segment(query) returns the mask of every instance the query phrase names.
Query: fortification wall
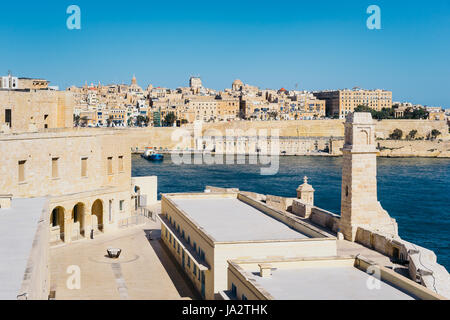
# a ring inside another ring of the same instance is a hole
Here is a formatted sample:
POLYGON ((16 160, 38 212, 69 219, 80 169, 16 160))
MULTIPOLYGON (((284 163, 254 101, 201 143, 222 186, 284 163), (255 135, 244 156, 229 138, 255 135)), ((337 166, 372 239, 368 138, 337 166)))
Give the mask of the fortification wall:
POLYGON ((438 130, 443 134, 439 138, 446 140, 450 140, 449 128, 446 121, 415 120, 414 120, 384 120, 380 121, 376 121, 376 137, 384 139, 388 138, 391 133, 396 129, 402 130, 403 134, 403 138, 412 130, 417 130, 416 139, 421 137, 426 138, 429 133, 434 129, 438 130))
MULTIPOLYGON (((318 150, 323 150, 331 138, 342 139, 344 135, 343 120, 299 120, 295 121, 241 121, 214 123, 204 123, 198 136, 219 135, 226 136, 228 130, 238 135, 247 136, 254 136, 260 134, 262 130, 266 129, 269 136, 273 129, 279 129, 279 137, 289 137, 293 139, 284 139, 280 143, 280 149, 284 150, 286 154, 304 154, 314 151, 318 143, 318 150)), ((148 146, 164 149, 173 150, 191 148, 195 148, 194 135, 194 126, 190 124, 181 128, 165 127, 151 128, 120 129, 126 131, 130 139, 133 148, 143 149, 148 146), (192 137, 180 137, 183 133, 192 137)), ((376 134, 378 138, 385 139, 397 128, 403 131, 404 137, 412 130, 417 130, 416 138, 425 137, 435 128, 443 134, 438 138, 450 142, 447 123, 443 121, 413 120, 383 120, 376 122, 376 134)), ((404 148, 398 156, 408 156, 408 152, 412 156, 436 156, 442 152, 442 156, 447 156, 444 144, 440 146, 431 145, 439 142, 426 142, 429 148, 424 151, 422 146, 418 155, 413 154, 414 148, 419 148, 424 141, 410 141, 400 140, 404 148), (428 153, 432 149, 438 149, 435 155, 428 153), (408 143, 412 149, 408 151, 408 143)), ((344 141, 339 140, 330 147, 332 155, 340 155, 340 149, 344 141)), ((396 156, 395 152, 384 151, 383 156, 396 156)), ((389 147, 390 142, 380 141, 381 145, 389 147)))
POLYGON ((389 157, 450 157, 450 141, 444 141, 436 140, 432 141, 426 140, 416 140, 412 141, 402 140, 379 140, 378 143, 380 151, 380 156, 389 157))

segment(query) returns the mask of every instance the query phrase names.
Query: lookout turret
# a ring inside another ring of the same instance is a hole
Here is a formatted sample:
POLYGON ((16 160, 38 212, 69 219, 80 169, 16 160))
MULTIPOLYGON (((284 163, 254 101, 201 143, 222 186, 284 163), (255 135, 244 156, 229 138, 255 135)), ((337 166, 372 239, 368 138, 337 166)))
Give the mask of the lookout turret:
POLYGON ((314 204, 314 193, 315 191, 313 187, 309 184, 308 183, 308 178, 306 175, 303 179, 304 183, 301 185, 296 189, 297 193, 297 198, 301 200, 304 204, 307 204, 313 206, 314 204))
POLYGON ((345 142, 342 149, 343 155, 342 183, 341 196, 341 209, 340 230, 343 234, 346 240, 355 241, 357 230, 359 226, 374 231, 378 231, 396 236, 397 234, 397 224, 381 206, 377 199, 377 169, 376 158, 378 152, 375 145, 375 126, 370 113, 359 113, 357 112, 348 114, 345 124, 345 142))

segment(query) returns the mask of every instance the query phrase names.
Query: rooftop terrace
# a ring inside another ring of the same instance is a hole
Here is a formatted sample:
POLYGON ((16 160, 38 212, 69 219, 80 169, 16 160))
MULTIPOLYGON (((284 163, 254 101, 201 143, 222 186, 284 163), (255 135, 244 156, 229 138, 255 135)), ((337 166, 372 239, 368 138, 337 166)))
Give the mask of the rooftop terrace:
POLYGON ((263 278, 258 275, 253 277, 260 286, 278 300, 376 300, 380 299, 385 300, 412 300, 416 298, 391 285, 386 282, 380 281, 380 288, 369 289, 367 285, 370 276, 366 273, 352 266, 328 266, 326 267, 301 267, 293 269, 279 269, 272 271, 272 277, 263 278))
POLYGON ((204 197, 193 198, 179 197, 169 198, 197 224, 204 229, 218 242, 247 241, 282 240, 295 240, 311 238, 311 237, 293 229, 263 212, 236 198, 204 197))

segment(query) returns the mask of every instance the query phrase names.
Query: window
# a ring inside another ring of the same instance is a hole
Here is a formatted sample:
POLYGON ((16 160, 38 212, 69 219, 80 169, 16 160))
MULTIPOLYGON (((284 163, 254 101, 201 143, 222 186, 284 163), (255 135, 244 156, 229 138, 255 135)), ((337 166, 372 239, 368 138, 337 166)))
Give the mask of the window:
POLYGON ((25 170, 26 160, 22 160, 18 162, 18 170, 19 182, 24 182, 26 177, 25 174, 25 170))
POLYGON ((165 236, 167 239, 168 235, 168 232, 166 228, 164 228, 165 230, 165 236))
POLYGON ((197 268, 195 264, 194 263, 193 273, 195 277, 197 274, 197 268))
POLYGON ((58 162, 59 158, 52 158, 52 178, 57 178, 59 177, 58 162))
POLYGON ((86 157, 82 158, 81 159, 81 177, 86 177, 87 175, 87 164, 88 158, 86 157))
POLYGON ((193 247, 195 252, 197 252, 197 246, 196 242, 194 242, 193 247))
POLYGON ((5 109, 5 121, 9 126, 11 129, 12 125, 12 116, 11 109, 5 109))
POLYGON ((124 171, 124 167, 123 156, 120 156, 118 157, 119 161, 119 172, 123 172, 124 171))
POLYGON ((190 256, 188 256, 187 265, 189 268, 191 264, 190 261, 190 256))
POLYGON ((113 168, 112 163, 113 157, 108 157, 107 159, 108 175, 112 175, 113 173, 113 168))
POLYGON ((246 296, 243 294, 242 295, 242 300, 245 300, 243 301, 248 300, 246 296))
POLYGON ((124 209, 124 200, 120 200, 119 203, 119 207, 120 211, 123 211, 124 209))

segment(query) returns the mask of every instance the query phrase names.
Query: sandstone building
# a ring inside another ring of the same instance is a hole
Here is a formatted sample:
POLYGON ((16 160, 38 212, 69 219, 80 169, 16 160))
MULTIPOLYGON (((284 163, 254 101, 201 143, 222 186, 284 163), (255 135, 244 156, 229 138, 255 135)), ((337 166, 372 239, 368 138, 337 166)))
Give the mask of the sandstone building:
POLYGON ((65 128, 69 128, 73 127, 73 112, 74 102, 71 93, 62 91, 44 90, 7 90, 0 89, 0 132, 31 132, 43 129, 65 128))
POLYGON ((9 227, 0 236, 0 252, 5 252, 19 235, 21 244, 8 259, 13 259, 12 263, 0 265, 0 277, 26 270, 26 276, 14 277, 11 284, 6 287, 4 294, 9 300, 14 293, 25 299, 47 299, 49 291, 48 284, 48 246, 65 245, 75 241, 85 241, 115 230, 132 216, 145 214, 147 206, 156 203, 156 177, 131 178, 130 145, 126 136, 117 132, 107 131, 97 132, 87 131, 59 131, 51 132, 8 134, 0 135, 0 177, 0 221, 9 227))
POLYGON ((348 114, 354 111, 354 109, 360 105, 364 105, 378 111, 382 110, 384 108, 392 108, 392 92, 379 89, 373 90, 368 90, 357 88, 351 90, 347 89, 330 91, 320 91, 312 93, 318 98, 326 101, 326 112, 327 116, 334 117, 341 119, 345 119, 348 114))

